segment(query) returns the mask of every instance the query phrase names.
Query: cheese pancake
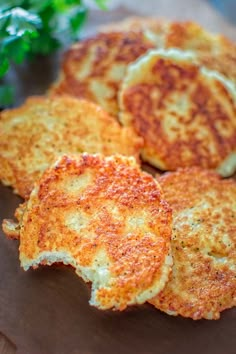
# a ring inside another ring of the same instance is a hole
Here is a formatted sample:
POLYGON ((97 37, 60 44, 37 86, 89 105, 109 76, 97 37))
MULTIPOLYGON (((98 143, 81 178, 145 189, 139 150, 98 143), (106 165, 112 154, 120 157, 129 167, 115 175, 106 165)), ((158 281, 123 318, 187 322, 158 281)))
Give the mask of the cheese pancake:
POLYGON ((143 31, 145 36, 154 43, 157 48, 175 48, 188 51, 193 51, 197 57, 199 63, 211 70, 217 71, 236 83, 236 44, 222 35, 209 32, 198 24, 194 22, 188 21, 178 22, 180 21, 170 21, 162 19, 150 17, 129 17, 122 21, 109 24, 101 27, 101 32, 116 31, 143 31))
POLYGON ((21 107, 4 111, 0 115, 0 179, 4 184, 12 186, 15 192, 25 198, 29 196, 35 182, 46 168, 55 160, 55 157, 64 153, 76 153, 85 152, 94 153, 99 152, 105 155, 110 155, 117 153, 128 155, 133 155, 138 158, 141 141, 136 137, 130 129, 123 129, 112 116, 111 117, 99 107, 92 103, 65 95, 63 96, 49 98, 43 97, 30 97, 21 107))
POLYGON ((201 170, 197 168, 179 170, 174 173, 168 173, 161 176, 158 180, 163 189, 165 198, 173 209, 172 253, 173 257, 173 270, 169 281, 163 291, 150 302, 158 308, 171 315, 181 315, 195 320, 203 318, 208 319, 218 319, 222 310, 236 306, 236 183, 233 179, 223 180, 214 171, 201 170))
POLYGON ((233 168, 229 168, 223 163, 227 160, 231 165, 233 160, 228 158, 236 152, 236 89, 234 84, 219 74, 199 66, 193 54, 176 50, 160 50, 149 52, 130 66, 122 86, 120 94, 120 120, 124 126, 133 127, 138 135, 144 138, 144 146, 142 150, 143 159, 158 168, 164 170, 175 170, 180 167, 198 166, 211 169, 218 169, 225 175, 233 172, 233 168), (224 164, 224 169, 220 168, 224 164))
POLYGON ((81 97, 96 102, 108 112, 114 115, 118 113, 117 94, 121 82, 126 72, 127 65, 135 60, 141 55, 150 49, 154 47, 151 42, 144 37, 142 33, 129 32, 125 33, 113 32, 115 33, 102 33, 92 38, 80 42, 72 46, 65 54, 59 79, 57 83, 51 88, 51 92, 58 93, 68 93, 77 97, 81 97))
POLYGON ((4 220, 3 230, 12 237, 14 228, 20 239, 20 259, 22 267, 26 270, 30 267, 36 267, 40 264, 50 265, 55 262, 61 262, 69 264, 75 268, 77 274, 87 281, 92 282, 92 293, 90 304, 102 309, 112 308, 122 310, 131 304, 142 303, 162 290, 168 278, 172 263, 170 252, 171 222, 171 210, 162 197, 162 192, 156 180, 148 174, 141 171, 134 158, 118 155, 104 158, 100 155, 81 154, 76 156, 63 156, 50 168, 43 175, 36 184, 27 203, 16 215, 21 218, 19 225, 4 220))

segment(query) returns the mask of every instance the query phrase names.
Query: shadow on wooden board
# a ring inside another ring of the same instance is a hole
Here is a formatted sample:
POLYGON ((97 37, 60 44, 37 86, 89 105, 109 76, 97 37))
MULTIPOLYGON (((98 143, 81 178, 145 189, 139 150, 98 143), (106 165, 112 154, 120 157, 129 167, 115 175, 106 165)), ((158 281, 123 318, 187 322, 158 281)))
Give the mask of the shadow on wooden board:
POLYGON ((16 348, 14 344, 4 335, 1 332, 0 334, 0 354, 15 354, 16 352, 16 348))

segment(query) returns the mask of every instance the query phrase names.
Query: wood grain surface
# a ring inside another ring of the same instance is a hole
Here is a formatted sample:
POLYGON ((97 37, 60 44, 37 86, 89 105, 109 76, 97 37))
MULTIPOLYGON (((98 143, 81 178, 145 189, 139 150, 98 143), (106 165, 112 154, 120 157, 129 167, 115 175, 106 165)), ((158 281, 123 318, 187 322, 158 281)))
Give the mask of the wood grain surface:
MULTIPOLYGON (((88 305, 90 291, 88 286, 75 275, 72 269, 61 266, 42 267, 35 271, 24 272, 20 267, 18 257, 18 241, 7 240, 0 230, 0 262, 1 270, 0 293, 0 354, 118 354, 200 354, 235 354, 236 342, 236 310, 232 309, 224 312, 219 321, 195 321, 178 317, 172 317, 158 311, 148 304, 138 307, 132 307, 122 313, 110 311, 100 311, 88 305)), ((211 30, 223 33, 236 40, 236 28, 217 13, 207 2, 195 0, 146 0, 140 3, 134 0, 122 1, 110 0, 111 10, 105 13, 94 10, 91 13, 84 32, 85 37, 94 33, 98 25, 121 19, 132 14, 140 14, 182 19, 193 19, 211 30)), ((17 98, 15 104, 22 102, 28 95, 44 93, 50 83, 56 76, 61 56, 60 53, 49 58, 40 58, 33 63, 24 65, 12 71, 8 76, 8 81, 13 83, 17 90, 17 98)), ((20 198, 13 194, 11 189, 0 185, 0 210, 1 222, 3 218, 11 218, 17 205, 21 202, 20 198)))

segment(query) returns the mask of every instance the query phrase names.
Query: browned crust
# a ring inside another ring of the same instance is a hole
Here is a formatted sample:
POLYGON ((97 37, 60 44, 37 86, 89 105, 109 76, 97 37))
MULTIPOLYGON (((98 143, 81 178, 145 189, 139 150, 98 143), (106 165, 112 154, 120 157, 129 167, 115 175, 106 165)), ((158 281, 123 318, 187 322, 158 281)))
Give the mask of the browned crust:
POLYGON ((208 32, 198 24, 190 21, 185 22, 170 22, 168 30, 166 34, 165 43, 165 48, 170 48, 174 47, 185 50, 193 50, 198 56, 200 63, 208 68, 219 72, 235 82, 236 82, 236 44, 222 35, 218 35, 208 32))
POLYGON ((65 54, 62 66, 62 71, 57 83, 52 86, 51 92, 59 94, 64 93, 68 93, 77 97, 85 98, 99 104, 111 114, 117 115, 118 111, 117 102, 117 94, 121 82, 125 73, 126 66, 150 49, 154 47, 152 43, 146 39, 141 32, 128 32, 124 33, 118 32, 102 33, 81 42, 71 47, 65 54), (98 93, 93 92, 92 85, 95 80, 103 87, 107 87, 105 95, 100 89, 98 93), (115 77, 112 76, 111 71, 118 66, 119 74, 116 72, 115 77), (84 75, 84 68, 89 65, 89 68, 84 75))
MULTIPOLYGON (((117 308, 121 310, 125 308, 130 301, 135 302, 136 295, 160 282, 165 265, 166 257, 169 251, 171 231, 171 211, 168 205, 162 198, 162 192, 159 186, 152 177, 139 169, 134 160, 119 156, 106 158, 96 155, 83 154, 79 157, 65 156, 53 167, 47 170, 39 181, 29 200, 21 222, 20 235, 20 257, 23 267, 35 259, 43 252, 64 251, 71 255, 81 267, 91 267, 99 251, 105 252, 110 264, 109 269, 112 279, 112 285, 99 289, 97 293, 97 300, 103 308, 113 307, 117 303, 117 308), (79 231, 67 225, 68 217, 79 215, 83 218, 82 223, 84 227, 79 231), (134 219, 142 222, 141 226, 136 225, 134 219)), ((171 265, 167 265, 166 277, 171 265)))
POLYGON ((149 67, 140 64, 140 76, 138 80, 133 76, 135 83, 124 84, 121 94, 121 121, 124 125, 133 126, 138 135, 144 138, 143 158, 150 163, 163 170, 175 170, 180 167, 197 166, 215 169, 223 162, 225 158, 235 151, 236 143, 236 106, 232 96, 222 83, 216 79, 210 79, 200 73, 200 66, 187 61, 177 62, 171 59, 165 58, 156 54, 149 61, 149 67), (182 103, 187 106, 182 107, 182 103))
POLYGON ((153 34, 152 39, 157 47, 170 48, 175 48, 193 51, 197 56, 200 63, 208 68, 219 72, 235 82, 236 82, 236 46, 234 42, 222 35, 210 33, 198 24, 191 21, 168 21, 170 20, 151 17, 137 17, 129 17, 122 21, 109 24, 99 29, 103 32, 114 31, 148 31, 153 34))
POLYGON ((35 182, 46 168, 54 161, 56 157, 66 152, 76 153, 85 151, 93 153, 99 152, 105 155, 111 155, 115 153, 120 153, 126 155, 133 155, 138 159, 139 151, 142 141, 129 129, 123 129, 116 120, 96 105, 87 101, 74 98, 66 95, 48 98, 46 97, 31 97, 20 107, 2 112, 0 122, 0 178, 6 185, 10 185, 14 187, 15 192, 26 198, 29 196, 35 182))
POLYGON ((121 21, 110 23, 109 24, 100 26, 98 30, 103 33, 116 32, 121 32, 127 31, 125 32, 133 31, 138 32, 148 30, 150 30, 156 34, 160 33, 164 35, 165 31, 164 33, 165 28, 168 23, 169 22, 165 19, 153 17, 152 17, 130 16, 121 21))
POLYGON ((158 179, 164 191, 165 197, 173 209, 173 233, 172 237, 173 271, 169 281, 164 289, 151 303, 161 310, 171 314, 177 314, 195 319, 205 318, 210 319, 218 319, 221 311, 236 305, 236 205, 236 184, 234 180, 222 180, 215 172, 203 171, 197 168, 193 168, 165 174, 158 179))

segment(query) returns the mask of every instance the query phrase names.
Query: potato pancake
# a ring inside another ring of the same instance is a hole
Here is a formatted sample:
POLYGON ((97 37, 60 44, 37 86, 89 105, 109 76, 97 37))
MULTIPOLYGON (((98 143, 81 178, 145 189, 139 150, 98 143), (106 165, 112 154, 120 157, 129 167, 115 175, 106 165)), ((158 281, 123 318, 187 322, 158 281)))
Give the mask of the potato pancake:
POLYGON ((236 183, 233 179, 223 180, 214 171, 201 170, 197 168, 179 170, 174 173, 167 173, 157 179, 164 191, 164 196, 173 209, 173 223, 172 240, 173 270, 169 281, 163 291, 150 302, 158 308, 171 315, 181 315, 185 317, 190 317, 195 320, 203 318, 208 319, 218 319, 222 310, 236 306, 236 183))
POLYGON ((214 34, 207 31, 196 23, 189 21, 184 22, 171 22, 170 21, 165 39, 165 48, 177 48, 182 50, 193 51, 196 55, 200 64, 211 70, 217 71, 222 74, 227 78, 235 82, 236 84, 236 45, 224 36, 219 34, 214 34))
POLYGON ((21 107, 3 111, 0 115, 0 179, 4 184, 12 186, 15 192, 25 198, 29 196, 35 182, 46 168, 54 161, 57 156, 66 153, 78 153, 85 152, 94 153, 98 152, 108 156, 117 153, 125 155, 134 156, 138 159, 141 142, 130 129, 123 129, 116 120, 95 104, 64 95, 56 97, 30 97, 21 107))
POLYGON ((135 60, 150 49, 155 47, 142 33, 127 32, 123 33, 115 32, 113 33, 101 33, 92 38, 82 41, 72 46, 65 54, 60 75, 57 83, 52 86, 51 92, 59 94, 64 93, 68 93, 77 97, 85 98, 99 104, 104 109, 113 115, 117 116, 118 112, 117 94, 121 82, 126 72, 127 65, 135 60))
POLYGON ((162 192, 157 181, 150 175, 141 171, 134 158, 130 158, 119 155, 108 157, 97 155, 82 154, 75 156, 62 156, 51 168, 47 169, 35 186, 27 203, 19 208, 16 214, 19 220, 19 225, 6 219, 3 224, 4 232, 12 237, 20 236, 20 259, 22 267, 26 270, 30 267, 36 267, 41 264, 50 265, 55 262, 61 262, 73 266, 77 274, 87 282, 92 282, 92 292, 90 304, 102 309, 112 308, 122 310, 131 304, 142 303, 149 299, 162 290, 168 279, 172 264, 172 258, 170 254, 171 222, 171 209, 162 197, 162 192))
POLYGON ((120 120, 124 126, 133 127, 137 134, 144 138, 144 146, 142 150, 143 159, 158 168, 164 170, 175 170, 180 167, 197 166, 212 169, 218 169, 224 175, 234 172, 234 168, 227 168, 226 161, 235 167, 235 159, 228 157, 235 156, 236 148, 236 89, 234 84, 216 72, 210 71, 198 65, 193 54, 174 49, 166 50, 159 49, 149 52, 130 66, 121 88, 120 97, 120 120))
POLYGON ((99 32, 105 33, 114 32, 131 32, 129 31, 138 32, 143 32, 144 36, 150 40, 156 47, 164 47, 165 41, 165 36, 167 29, 168 31, 169 22, 163 19, 152 17, 129 16, 123 20, 111 23, 106 24, 99 27, 99 32))
POLYGON ((175 48, 188 51, 192 51, 196 54, 199 63, 211 70, 217 71, 236 83, 236 47, 235 43, 231 41, 224 36, 219 34, 215 34, 208 31, 195 22, 187 21, 170 21, 163 19, 148 17, 129 17, 122 21, 109 24, 101 27, 100 32, 117 31, 143 31, 145 36, 154 43, 157 48, 175 48))

